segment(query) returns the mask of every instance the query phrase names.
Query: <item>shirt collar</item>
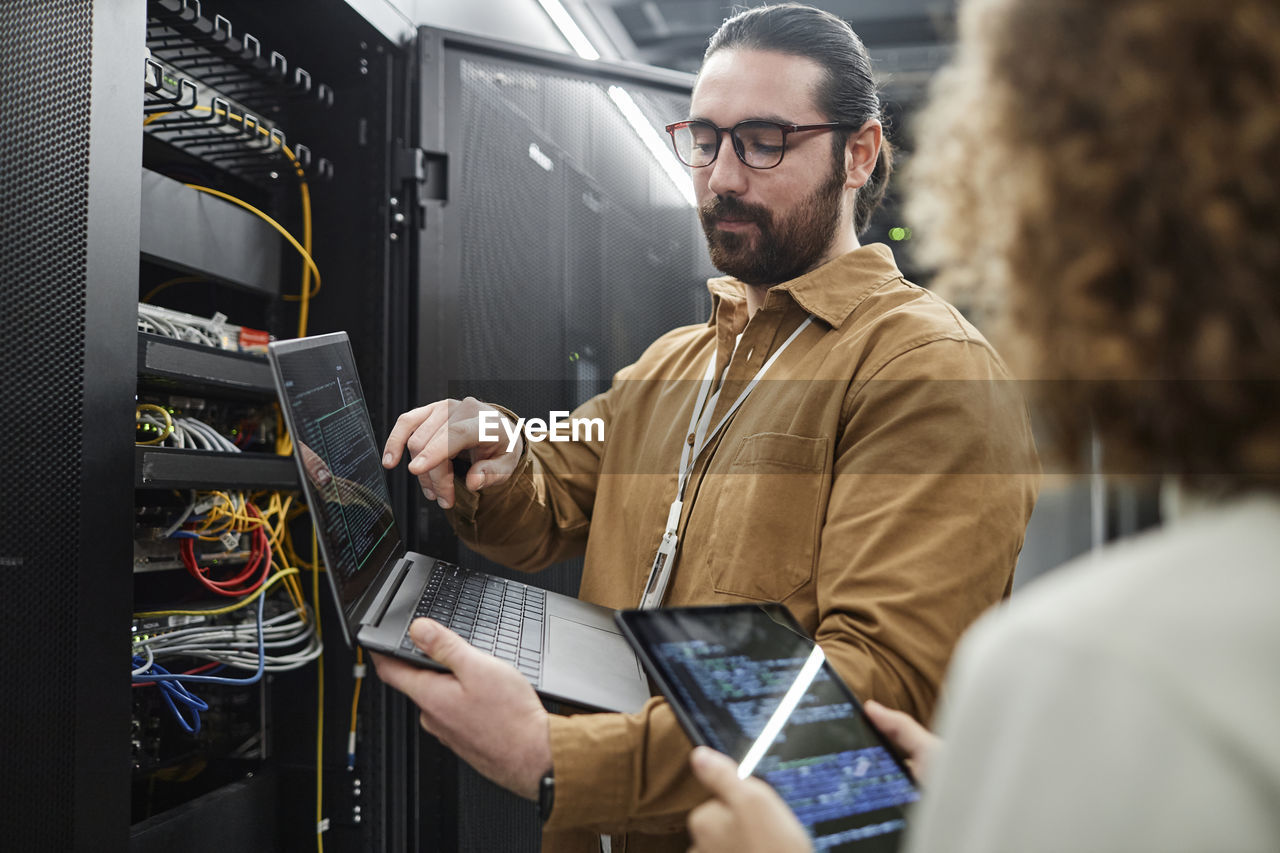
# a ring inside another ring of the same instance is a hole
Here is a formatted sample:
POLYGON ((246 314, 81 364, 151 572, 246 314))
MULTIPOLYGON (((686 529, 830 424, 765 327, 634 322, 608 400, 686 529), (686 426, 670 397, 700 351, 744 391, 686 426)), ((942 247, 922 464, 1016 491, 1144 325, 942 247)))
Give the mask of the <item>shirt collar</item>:
MULTIPOLYGON (((766 307, 780 300, 792 300, 808 313, 835 327, 842 325, 864 299, 885 283, 901 276, 891 250, 883 244, 876 243, 860 247, 792 280, 771 287, 765 302, 766 307)), ((715 325, 721 319, 740 329, 746 322, 745 284, 730 276, 710 278, 707 285, 712 297, 712 310, 708 325, 715 325)))

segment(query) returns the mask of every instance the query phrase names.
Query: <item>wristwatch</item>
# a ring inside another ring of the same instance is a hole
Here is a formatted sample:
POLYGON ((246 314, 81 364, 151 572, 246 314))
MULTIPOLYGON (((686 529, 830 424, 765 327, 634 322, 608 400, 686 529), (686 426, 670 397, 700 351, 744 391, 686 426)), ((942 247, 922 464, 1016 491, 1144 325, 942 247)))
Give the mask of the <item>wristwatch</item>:
POLYGON ((541 777, 539 784, 537 800, 537 807, 540 820, 544 823, 549 819, 554 803, 555 786, 553 770, 548 770, 546 774, 541 777))

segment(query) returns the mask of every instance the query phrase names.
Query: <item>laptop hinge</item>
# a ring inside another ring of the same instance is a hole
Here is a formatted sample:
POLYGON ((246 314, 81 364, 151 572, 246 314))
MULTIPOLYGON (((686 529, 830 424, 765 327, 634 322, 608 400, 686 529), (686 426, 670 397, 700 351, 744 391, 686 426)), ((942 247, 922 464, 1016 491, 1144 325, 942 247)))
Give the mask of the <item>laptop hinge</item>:
POLYGON ((380 591, 370 604, 360 622, 361 627, 379 624, 409 570, 411 566, 411 561, 402 557, 398 561, 393 570, 393 575, 388 582, 381 584, 380 591))

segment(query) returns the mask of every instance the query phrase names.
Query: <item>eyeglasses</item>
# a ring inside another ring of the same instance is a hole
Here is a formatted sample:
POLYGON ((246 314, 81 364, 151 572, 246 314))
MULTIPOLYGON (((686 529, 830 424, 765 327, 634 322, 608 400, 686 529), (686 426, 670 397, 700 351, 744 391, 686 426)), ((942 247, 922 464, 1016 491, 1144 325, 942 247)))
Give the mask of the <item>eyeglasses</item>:
POLYGON ((749 120, 740 122, 731 128, 722 128, 702 120, 687 120, 668 125, 665 129, 670 134, 677 157, 687 166, 698 168, 711 165, 718 157, 722 133, 729 133, 736 155, 746 166, 756 169, 770 169, 780 164, 786 149, 787 136, 792 133, 822 130, 853 129, 852 125, 833 123, 802 125, 790 125, 761 120, 749 120))

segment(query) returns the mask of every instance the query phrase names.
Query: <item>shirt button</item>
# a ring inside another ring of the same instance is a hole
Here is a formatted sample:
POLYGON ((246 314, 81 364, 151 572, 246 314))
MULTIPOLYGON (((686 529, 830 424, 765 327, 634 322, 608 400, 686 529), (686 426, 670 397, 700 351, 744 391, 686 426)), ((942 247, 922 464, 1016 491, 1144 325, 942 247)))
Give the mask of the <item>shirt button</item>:
POLYGON ((690 433, 687 437, 687 443, 689 446, 693 446, 695 442, 695 433, 690 433))

